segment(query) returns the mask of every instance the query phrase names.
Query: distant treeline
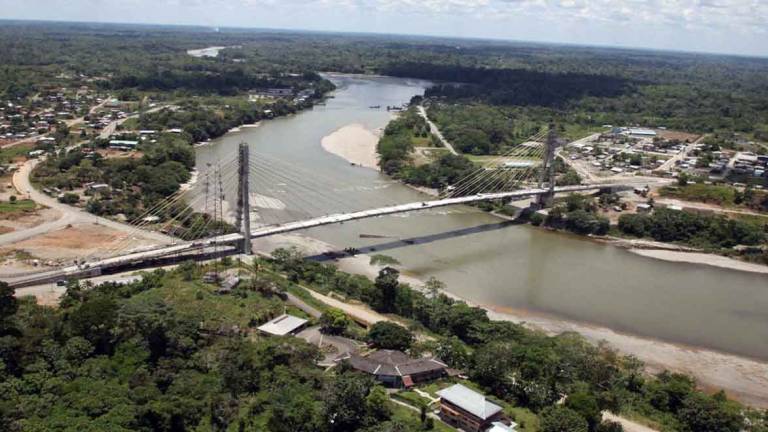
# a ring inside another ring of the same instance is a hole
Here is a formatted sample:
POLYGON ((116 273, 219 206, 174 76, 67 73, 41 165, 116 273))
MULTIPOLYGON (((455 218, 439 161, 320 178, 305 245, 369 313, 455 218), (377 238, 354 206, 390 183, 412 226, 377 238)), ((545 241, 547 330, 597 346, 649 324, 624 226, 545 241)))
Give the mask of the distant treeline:
POLYGON ((165 66, 156 66, 148 70, 132 70, 123 74, 111 81, 109 87, 114 89, 135 88, 142 90, 170 91, 179 90, 184 90, 195 93, 212 93, 226 95, 233 95, 253 89, 266 88, 285 88, 304 89, 311 85, 321 94, 333 88, 331 83, 322 79, 319 75, 312 73, 306 73, 299 77, 290 78, 265 76, 247 68, 238 66, 214 64, 203 67, 197 66, 193 68, 183 66, 176 68, 165 66))
POLYGON ((549 110, 534 117, 553 118, 570 125, 634 124, 702 132, 724 131, 749 133, 764 139, 768 136, 768 63, 766 59, 584 47, 564 47, 491 41, 395 36, 316 34, 230 29, 215 33, 202 28, 58 23, 6 23, 0 26, 0 56, 3 60, 0 78, 0 97, 35 94, 42 87, 55 84, 125 86, 141 89, 193 91, 228 94, 252 85, 263 84, 264 76, 275 80, 277 86, 285 78, 296 78, 304 85, 318 82, 311 74, 318 71, 378 73, 460 83, 464 86, 438 85, 427 94, 444 97, 451 103, 469 100, 504 107, 524 107, 531 110, 549 110), (229 46, 215 58, 192 58, 185 50, 210 46, 229 46), (87 77, 99 77, 94 81, 87 81, 87 77))
POLYGON ((628 80, 619 77, 573 73, 556 73, 518 69, 497 69, 456 65, 438 65, 427 63, 409 63, 392 64, 382 70, 385 74, 400 77, 412 77, 448 83, 439 84, 428 89, 425 93, 426 97, 443 96, 453 99, 476 99, 499 105, 532 105, 554 107, 563 106, 567 101, 588 96, 599 97, 616 97, 632 90, 632 86, 628 80), (457 85, 451 83, 466 83, 471 85, 457 85))

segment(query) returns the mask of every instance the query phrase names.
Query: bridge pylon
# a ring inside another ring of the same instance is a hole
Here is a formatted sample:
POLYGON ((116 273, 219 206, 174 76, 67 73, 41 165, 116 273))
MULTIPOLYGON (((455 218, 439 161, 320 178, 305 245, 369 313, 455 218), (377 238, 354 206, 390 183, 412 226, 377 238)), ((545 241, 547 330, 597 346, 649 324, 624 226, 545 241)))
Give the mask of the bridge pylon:
POLYGON ((556 150, 558 143, 555 126, 553 123, 550 123, 545 145, 544 158, 538 184, 539 189, 544 188, 545 184, 548 188, 548 193, 539 195, 536 203, 538 208, 550 207, 553 203, 555 192, 555 163, 556 150))
POLYGON ((250 216, 249 171, 250 166, 249 159, 249 147, 247 143, 243 142, 239 144, 238 161, 238 188, 237 211, 237 216, 236 220, 238 232, 244 237, 239 247, 242 254, 251 255, 252 251, 251 238, 250 216))

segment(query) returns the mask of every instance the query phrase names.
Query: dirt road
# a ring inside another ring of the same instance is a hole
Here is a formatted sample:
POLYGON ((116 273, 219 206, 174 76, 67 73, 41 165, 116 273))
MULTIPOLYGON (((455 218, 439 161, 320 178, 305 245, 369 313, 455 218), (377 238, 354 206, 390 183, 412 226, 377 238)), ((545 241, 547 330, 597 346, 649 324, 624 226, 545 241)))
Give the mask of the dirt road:
POLYGON ((436 124, 433 123, 428 117, 425 108, 420 105, 417 108, 420 115, 425 119, 428 124, 430 128, 431 133, 438 137, 441 142, 454 156, 459 154, 454 148, 451 143, 446 140, 440 131, 436 124))
POLYGON ((148 231, 137 232, 135 227, 114 221, 91 214, 81 209, 61 203, 56 199, 35 189, 30 181, 30 174, 34 167, 38 164, 40 160, 29 160, 13 175, 13 185, 20 193, 28 197, 37 203, 59 211, 61 215, 59 219, 41 224, 33 227, 0 235, 0 246, 9 245, 39 235, 63 228, 69 225, 93 223, 160 243, 170 243, 174 239, 159 233, 148 231))
POLYGON ((624 432, 659 432, 654 429, 648 427, 630 420, 613 414, 606 411, 603 414, 603 420, 606 420, 616 422, 622 425, 624 432))

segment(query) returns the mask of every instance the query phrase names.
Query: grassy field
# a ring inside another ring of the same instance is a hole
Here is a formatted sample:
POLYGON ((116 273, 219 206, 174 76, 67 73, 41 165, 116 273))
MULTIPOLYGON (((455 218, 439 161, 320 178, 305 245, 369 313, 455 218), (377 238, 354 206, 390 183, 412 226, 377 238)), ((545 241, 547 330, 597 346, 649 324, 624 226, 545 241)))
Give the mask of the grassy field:
POLYGON ((759 203, 767 198, 767 194, 761 191, 753 190, 752 204, 748 206, 746 202, 737 203, 737 199, 739 192, 734 187, 727 185, 715 185, 709 184, 697 183, 684 186, 669 186, 661 188, 659 192, 661 196, 675 198, 687 201, 698 202, 713 204, 725 207, 740 208, 744 209, 749 208, 756 210, 754 207, 759 207, 759 203))
POLYGON ((584 138, 595 133, 606 131, 606 129, 599 126, 587 126, 576 124, 565 124, 565 132, 560 134, 570 141, 574 141, 579 139, 584 138))
POLYGON ((146 302, 163 301, 172 304, 174 308, 183 315, 193 316, 201 321, 202 326, 209 329, 230 328, 234 325, 244 328, 252 327, 282 313, 284 309, 283 303, 278 297, 266 298, 258 292, 237 289, 232 293, 223 295, 217 294, 215 285, 203 283, 198 280, 186 281, 178 274, 174 273, 166 276, 161 287, 149 290, 132 297, 129 301, 142 303, 146 302))
POLYGON ((690 184, 683 187, 676 186, 670 187, 665 187, 659 190, 662 196, 678 198, 683 200, 701 202, 715 204, 725 206, 730 206, 734 205, 735 193, 735 188, 723 185, 690 184))
MULTIPOLYGON (((420 413, 395 403, 390 403, 390 407, 392 414, 392 420, 399 420, 414 426, 420 425, 420 413)), ((456 430, 439 421, 434 421, 434 427, 431 431, 442 432, 454 432, 456 430)))
POLYGON ((11 147, 7 147, 0 149, 0 163, 7 163, 11 162, 15 159, 26 155, 35 148, 35 144, 31 142, 29 143, 23 144, 11 147))
POLYGON ((31 200, 17 200, 16 202, 4 201, 0 201, 0 213, 5 214, 13 213, 26 212, 33 211, 36 207, 36 203, 31 200))
POLYGON ((434 145, 432 139, 428 137, 420 137, 414 136, 411 140, 414 147, 433 147, 434 145))

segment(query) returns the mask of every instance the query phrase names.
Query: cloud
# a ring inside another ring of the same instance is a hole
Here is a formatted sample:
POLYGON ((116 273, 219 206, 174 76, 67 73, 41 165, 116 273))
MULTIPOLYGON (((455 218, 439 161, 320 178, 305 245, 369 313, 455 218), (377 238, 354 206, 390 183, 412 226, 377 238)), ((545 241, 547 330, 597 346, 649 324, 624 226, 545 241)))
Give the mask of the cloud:
POLYGON ((23 0, 0 0, 0 6, 5 18, 44 19, 77 21, 140 22, 323 30, 444 35, 609 45, 617 45, 727 52, 768 54, 768 0, 23 0))
MULTIPOLYGON (((540 19, 554 21, 585 21, 626 23, 631 22, 648 25, 712 26, 741 32, 746 31, 764 30, 768 21, 768 2, 760 0, 491 0, 297 0, 304 5, 315 3, 327 6, 352 7, 356 9, 391 13, 432 15, 453 14, 486 19, 505 19, 512 15, 525 15, 540 19)), ((272 0, 246 0, 250 2, 263 2, 272 0)), ((282 0, 283 4, 293 2, 282 0)))

